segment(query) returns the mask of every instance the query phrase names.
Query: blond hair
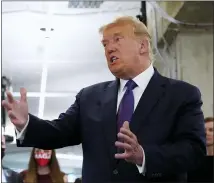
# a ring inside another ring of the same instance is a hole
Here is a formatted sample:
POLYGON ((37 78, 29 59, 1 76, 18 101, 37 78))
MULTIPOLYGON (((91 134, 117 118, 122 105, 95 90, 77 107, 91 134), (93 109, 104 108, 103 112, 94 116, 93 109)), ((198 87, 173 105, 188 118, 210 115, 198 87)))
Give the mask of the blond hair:
POLYGON ((115 26, 120 25, 131 25, 133 28, 134 35, 138 38, 144 38, 146 37, 148 41, 149 45, 149 57, 151 61, 152 62, 153 62, 154 56, 152 51, 151 38, 150 34, 149 33, 147 28, 144 23, 139 20, 138 19, 131 16, 124 16, 116 19, 112 22, 101 27, 100 26, 99 33, 103 34, 104 31, 115 26))

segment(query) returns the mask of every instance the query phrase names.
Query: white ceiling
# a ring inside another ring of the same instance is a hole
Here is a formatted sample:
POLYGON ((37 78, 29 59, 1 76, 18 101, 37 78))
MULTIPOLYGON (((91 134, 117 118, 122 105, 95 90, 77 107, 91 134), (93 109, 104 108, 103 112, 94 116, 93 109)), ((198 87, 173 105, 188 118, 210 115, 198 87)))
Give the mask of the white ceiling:
MULTIPOLYGON (((59 2, 8 2, 2 1, 2 60, 3 74, 8 75, 19 88, 19 83, 23 83, 25 77, 25 85, 31 92, 35 87, 28 86, 28 79, 31 84, 32 79, 38 85, 37 90, 39 90, 40 86, 41 73, 42 69, 42 64, 46 62, 57 63, 49 65, 52 71, 48 72, 49 80, 48 85, 52 91, 56 87, 60 88, 60 83, 67 83, 70 78, 74 80, 72 88, 77 91, 83 87, 100 81, 109 80, 114 78, 108 70, 107 67, 102 46, 100 42, 100 36, 98 32, 99 27, 113 20, 115 17, 123 15, 131 15, 136 16, 140 10, 140 2, 104 2, 99 9, 74 9, 68 8, 68 1, 59 2), (47 35, 39 29, 48 26, 54 29, 49 36, 49 39, 45 38, 47 35), (90 74, 95 76, 99 70, 99 78, 91 76, 87 78, 83 76, 90 74), (52 76, 54 80, 50 78, 52 76)), ((65 90, 61 86, 61 90, 70 91, 65 85, 65 90)))
POLYGON ((108 12, 117 11, 121 11, 121 12, 128 9, 136 9, 140 7, 140 2, 138 1, 134 1, 130 2, 126 1, 119 1, 121 2, 115 1, 106 1, 102 3, 99 9, 95 8, 68 8, 68 2, 66 1, 45 1, 47 2, 41 1, 13 1, 15 2, 8 1, 10 2, 3 1, 2 6, 2 13, 5 13, 13 11, 33 10, 34 11, 46 13, 47 11, 51 9, 52 13, 57 14, 71 14, 91 12, 108 11, 108 12))

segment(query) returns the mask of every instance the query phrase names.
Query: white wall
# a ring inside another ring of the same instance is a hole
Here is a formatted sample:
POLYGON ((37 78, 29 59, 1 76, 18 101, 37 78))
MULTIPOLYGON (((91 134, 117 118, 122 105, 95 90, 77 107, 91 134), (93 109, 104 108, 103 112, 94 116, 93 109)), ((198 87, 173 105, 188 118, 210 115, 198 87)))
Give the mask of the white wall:
POLYGON ((213 30, 198 30, 196 29, 192 30, 184 30, 179 33, 170 48, 172 51, 172 63, 175 57, 174 61, 177 61, 178 73, 178 79, 186 81, 198 87, 202 94, 203 106, 202 108, 204 112, 205 117, 208 116, 213 116, 213 30))

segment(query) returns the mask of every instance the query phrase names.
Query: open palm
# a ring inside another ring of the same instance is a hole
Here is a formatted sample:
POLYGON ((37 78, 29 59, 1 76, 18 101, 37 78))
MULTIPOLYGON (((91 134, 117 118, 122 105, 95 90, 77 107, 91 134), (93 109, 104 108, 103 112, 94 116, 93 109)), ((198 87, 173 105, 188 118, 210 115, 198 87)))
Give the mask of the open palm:
POLYGON ((23 88, 21 88, 20 91, 21 97, 19 101, 14 99, 11 93, 11 92, 8 91, 6 92, 7 96, 7 100, 4 100, 2 103, 3 107, 4 106, 8 113, 8 115, 11 121, 15 126, 16 128, 22 130, 25 125, 28 119, 28 106, 26 94, 27 94, 26 90, 23 88))

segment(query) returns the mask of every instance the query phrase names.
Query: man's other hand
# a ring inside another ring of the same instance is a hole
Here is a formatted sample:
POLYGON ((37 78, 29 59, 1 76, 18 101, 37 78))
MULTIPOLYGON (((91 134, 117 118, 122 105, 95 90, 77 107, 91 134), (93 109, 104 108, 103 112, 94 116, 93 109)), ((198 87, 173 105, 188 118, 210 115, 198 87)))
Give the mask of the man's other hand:
POLYGON ((115 158, 118 159, 124 159, 128 162, 131 162, 140 166, 142 166, 144 153, 143 154, 143 150, 141 146, 138 142, 137 138, 130 130, 129 126, 129 122, 126 121, 120 129, 120 131, 117 136, 119 141, 116 141, 115 144, 117 148, 126 150, 124 151, 126 152, 119 154, 115 154, 115 158))

